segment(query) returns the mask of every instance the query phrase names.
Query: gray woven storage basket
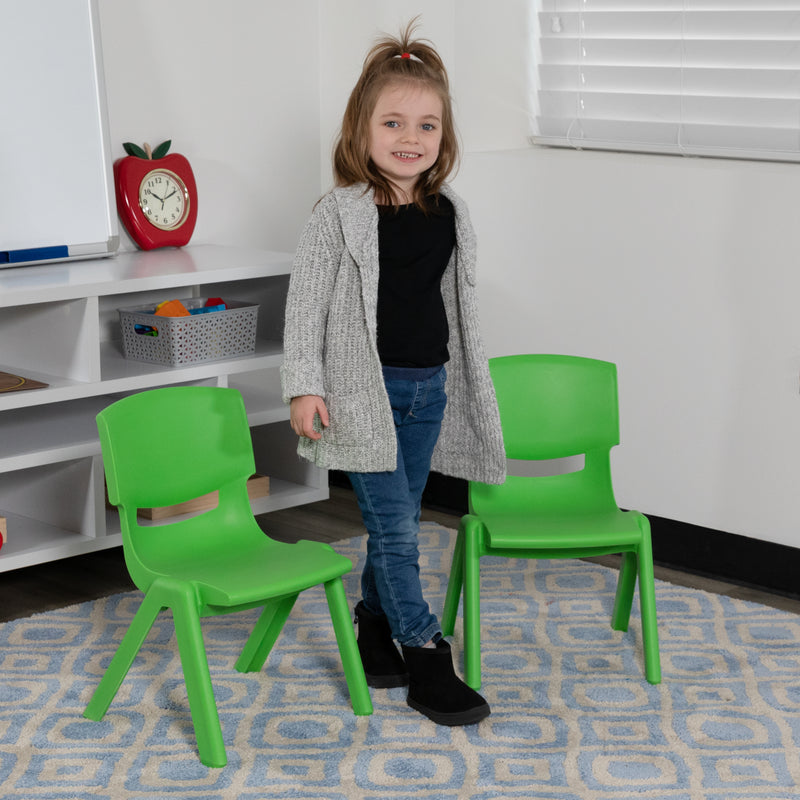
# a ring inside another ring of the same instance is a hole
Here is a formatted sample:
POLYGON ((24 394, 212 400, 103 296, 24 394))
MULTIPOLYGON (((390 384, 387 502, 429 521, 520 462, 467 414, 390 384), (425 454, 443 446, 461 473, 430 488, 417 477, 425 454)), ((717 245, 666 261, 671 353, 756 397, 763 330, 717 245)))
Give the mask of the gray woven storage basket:
MULTIPOLYGON (((227 309, 183 317, 154 316, 153 307, 118 309, 122 334, 123 351, 125 358, 175 366, 222 359, 250 354, 255 350, 258 304, 225 299, 227 309)), ((206 298, 193 298, 181 301, 188 310, 205 306, 206 298)))

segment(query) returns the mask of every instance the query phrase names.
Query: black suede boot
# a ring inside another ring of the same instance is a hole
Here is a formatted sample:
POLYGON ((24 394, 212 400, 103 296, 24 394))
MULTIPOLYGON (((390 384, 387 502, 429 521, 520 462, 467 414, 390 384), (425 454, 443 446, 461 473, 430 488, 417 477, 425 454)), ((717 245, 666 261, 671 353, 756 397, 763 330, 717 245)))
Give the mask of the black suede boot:
POLYGON ((394 643, 387 617, 371 614, 360 601, 355 608, 355 620, 358 632, 357 641, 368 686, 375 688, 390 688, 408 685, 408 674, 403 660, 394 643))
POLYGON ((402 645, 403 655, 409 675, 408 705, 438 724, 452 726, 474 724, 490 715, 490 707, 483 697, 459 679, 454 670, 450 645, 443 639, 437 642, 436 648, 418 648, 402 645))

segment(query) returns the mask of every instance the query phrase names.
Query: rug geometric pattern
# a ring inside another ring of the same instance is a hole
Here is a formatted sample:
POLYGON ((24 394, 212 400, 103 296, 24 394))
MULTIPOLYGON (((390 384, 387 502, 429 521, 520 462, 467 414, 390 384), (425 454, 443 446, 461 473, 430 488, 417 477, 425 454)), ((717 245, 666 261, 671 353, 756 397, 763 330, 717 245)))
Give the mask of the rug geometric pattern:
MULTIPOLYGON (((493 714, 477 726, 450 728, 435 725, 405 705, 405 689, 371 690, 375 710, 371 718, 352 715, 322 589, 302 594, 262 673, 242 675, 233 668, 257 612, 205 619, 203 627, 229 762, 225 769, 206 769, 198 759, 170 617, 159 618, 103 722, 86 721, 81 713, 140 600, 138 592, 127 593, 0 625, 0 785, 7 800, 64 800, 89 797, 110 800, 350 800, 617 800, 634 796, 659 800, 786 800, 800 795, 800 619, 786 612, 660 582, 656 584, 663 679, 658 687, 644 681, 638 609, 626 634, 610 629, 616 571, 582 561, 482 560, 483 690, 493 714)), ((426 595, 437 614, 442 608, 454 533, 432 523, 422 523, 421 562, 426 595)), ((335 544, 358 565, 345 581, 349 601, 355 603, 363 537, 335 544)), ((460 616, 453 643, 459 666, 460 616)))

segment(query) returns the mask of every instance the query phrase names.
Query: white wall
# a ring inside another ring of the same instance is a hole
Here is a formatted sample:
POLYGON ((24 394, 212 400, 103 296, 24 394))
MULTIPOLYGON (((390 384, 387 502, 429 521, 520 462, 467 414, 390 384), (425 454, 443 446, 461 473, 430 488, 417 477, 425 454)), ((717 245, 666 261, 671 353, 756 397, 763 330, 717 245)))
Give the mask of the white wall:
POLYGON ((481 282, 485 333, 490 354, 531 351, 572 353, 613 360, 619 365, 623 446, 614 453, 618 501, 657 515, 800 547, 797 487, 800 483, 797 443, 800 439, 800 327, 795 298, 800 296, 800 275, 792 255, 799 250, 797 168, 780 165, 532 149, 469 155, 458 186, 470 200, 481 246, 481 282))
POLYGON ((528 1, 485 2, 477 0, 237 0, 224 4, 201 0, 100 0, 112 136, 118 156, 124 140, 157 142, 167 138, 192 161, 199 184, 201 209, 194 241, 247 244, 290 251, 315 199, 330 185, 329 152, 346 99, 373 38, 381 31, 394 32, 415 14, 422 13, 421 34, 434 40, 450 69, 465 155, 456 186, 470 204, 480 243, 480 286, 485 336, 490 355, 528 351, 555 351, 605 358, 619 363, 624 445, 614 454, 619 502, 649 513, 800 547, 800 511, 794 498, 800 477, 796 443, 800 440, 800 329, 794 299, 800 296, 800 271, 793 262, 800 249, 800 173, 797 166, 538 149, 527 145, 528 1))
POLYGON ((330 155, 348 96, 360 72, 364 57, 376 38, 385 33, 396 35, 414 18, 419 16, 418 36, 432 40, 448 68, 459 132, 465 152, 518 148, 527 144, 529 130, 527 95, 530 69, 526 47, 528 33, 527 0, 505 0, 489 3, 478 0, 339 0, 321 4, 321 162, 323 187, 328 188, 331 182, 330 155))
MULTIPOLYGON (((159 143, 172 138, 172 152, 180 152, 190 160, 199 187, 198 219, 193 243, 243 244, 284 251, 293 251, 303 223, 319 194, 319 0, 235 0, 223 3, 210 0, 99 0, 100 17, 111 132, 115 158, 123 156, 123 141, 159 143)), ((123 248, 133 249, 122 228, 123 248)))

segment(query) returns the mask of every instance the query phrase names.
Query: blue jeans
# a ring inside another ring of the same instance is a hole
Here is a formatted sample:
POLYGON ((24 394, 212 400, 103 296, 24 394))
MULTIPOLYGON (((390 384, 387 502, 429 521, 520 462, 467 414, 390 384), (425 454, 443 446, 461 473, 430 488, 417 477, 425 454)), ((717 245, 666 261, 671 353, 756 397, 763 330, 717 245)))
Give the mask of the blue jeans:
POLYGON ((441 638, 441 627, 423 597, 419 574, 418 538, 421 498, 429 474, 431 457, 439 435, 446 402, 445 386, 446 372, 444 367, 411 369, 384 367, 384 379, 394 418, 397 440, 397 469, 390 472, 364 473, 347 473, 353 486, 368 534, 366 562, 361 577, 362 599, 368 612, 386 615, 395 639, 408 646, 420 647, 433 638, 441 638))

